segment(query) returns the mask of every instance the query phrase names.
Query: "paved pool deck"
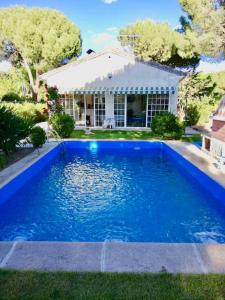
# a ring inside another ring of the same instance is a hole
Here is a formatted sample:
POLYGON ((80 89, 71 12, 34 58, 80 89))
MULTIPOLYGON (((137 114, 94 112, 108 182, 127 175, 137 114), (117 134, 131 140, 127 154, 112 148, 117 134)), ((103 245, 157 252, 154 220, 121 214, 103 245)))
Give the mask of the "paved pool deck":
POLYGON ((17 176, 34 163, 45 155, 59 144, 58 142, 53 141, 48 143, 47 143, 41 148, 35 150, 23 158, 6 168, 1 171, 0 172, 0 189, 9 182, 17 176))
POLYGON ((151 272, 155 273, 159 272, 180 273, 225 273, 225 245, 219 244, 210 244, 206 245, 200 244, 150 243, 144 243, 106 242, 102 243, 64 242, 21 242, 0 242, 0 268, 5 269, 30 270, 55 271, 74 271, 78 272, 82 271, 95 272, 151 272))
MULTIPOLYGON (((159 272, 182 273, 225 273, 225 244, 206 244, 184 243, 137 243, 115 242, 84 243, 82 242, 34 242, 17 241, 13 242, 0 242, 0 269, 34 270, 55 271, 77 271, 110 272, 159 272)), ((225 173, 217 168, 213 159, 205 153, 192 144, 175 141, 167 141, 165 143, 195 165, 209 176, 220 184, 225 187, 225 173)), ((8 182, 56 146, 57 142, 46 145, 39 153, 32 153, 12 166, 0 172, 0 187, 8 182)))
POLYGON ((225 170, 224 166, 223 169, 219 169, 217 165, 218 164, 216 160, 208 154, 203 151, 194 145, 190 143, 183 142, 177 141, 164 141, 165 145, 166 144, 182 156, 193 164, 210 177, 225 188, 225 170))

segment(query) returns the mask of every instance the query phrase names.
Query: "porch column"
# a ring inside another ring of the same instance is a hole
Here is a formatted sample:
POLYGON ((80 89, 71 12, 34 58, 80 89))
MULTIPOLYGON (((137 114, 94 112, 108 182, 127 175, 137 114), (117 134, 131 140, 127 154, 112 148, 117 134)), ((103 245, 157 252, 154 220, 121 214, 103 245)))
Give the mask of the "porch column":
POLYGON ((124 109, 124 127, 127 128, 127 94, 125 94, 125 98, 124 109))
POLYGON ((85 121, 84 119, 85 123, 85 129, 87 126, 86 118, 87 114, 87 107, 86 94, 84 94, 83 98, 84 96, 84 111, 85 121))
POLYGON ((95 102, 95 95, 93 95, 94 100, 93 103, 94 108, 93 106, 94 110, 94 112, 93 110, 94 114, 94 127, 96 127, 96 115, 95 102))
POLYGON ((145 126, 147 129, 148 125, 148 99, 149 95, 147 93, 146 106, 146 126, 145 126))
POLYGON ((110 94, 111 93, 106 93, 105 96, 105 117, 108 118, 114 118, 114 95, 110 94))
POLYGON ((177 113, 177 108, 178 94, 177 89, 174 94, 170 93, 169 96, 169 111, 174 114, 176 115, 177 113))

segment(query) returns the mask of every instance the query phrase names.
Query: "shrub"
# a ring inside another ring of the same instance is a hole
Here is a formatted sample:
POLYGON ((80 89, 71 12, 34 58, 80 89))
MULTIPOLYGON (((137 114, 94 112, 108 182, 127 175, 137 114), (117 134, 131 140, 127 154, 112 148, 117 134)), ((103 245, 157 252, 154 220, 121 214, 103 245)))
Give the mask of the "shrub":
POLYGON ((54 114, 51 119, 50 122, 52 125, 54 130, 58 133, 60 137, 69 137, 72 132, 74 128, 74 121, 72 117, 66 114, 54 114))
POLYGON ((31 131, 30 135, 29 140, 35 148, 36 148, 42 147, 43 143, 44 145, 47 139, 46 133, 45 132, 41 127, 37 126, 31 129, 31 131))
POLYGON ((153 118, 151 126, 152 132, 158 136, 161 136, 167 138, 172 138, 179 139, 182 135, 184 133, 184 129, 182 123, 180 123, 179 119, 173 114, 169 112, 165 112, 157 115, 153 118))
POLYGON ((22 118, 16 115, 16 113, 10 109, 5 106, 0 106, 0 150, 2 150, 7 155, 10 151, 14 151, 17 145, 19 144, 20 140, 25 138, 29 135, 31 128, 31 122, 27 119, 22 118))
POLYGON ((7 163, 7 159, 5 155, 1 155, 0 153, 0 169, 4 168, 7 163))
POLYGON ((38 123, 47 121, 48 117, 48 114, 40 110, 36 109, 34 112, 34 118, 33 116, 34 123, 38 123))
POLYGON ((44 109, 46 109, 46 104, 39 104, 41 103, 36 104, 28 102, 23 102, 25 103, 14 103, 16 104, 10 103, 4 103, 4 105, 14 110, 15 112, 18 116, 32 120, 34 124, 45 121, 48 119, 48 115, 45 111, 44 113, 44 109))
POLYGON ((189 104, 185 111, 186 117, 186 118, 185 122, 187 126, 192 126, 197 124, 200 118, 200 113, 198 109, 197 105, 190 104, 190 106, 189 104))
POLYGON ((2 101, 5 102, 22 102, 25 100, 17 94, 12 92, 12 93, 5 94, 2 98, 2 101))

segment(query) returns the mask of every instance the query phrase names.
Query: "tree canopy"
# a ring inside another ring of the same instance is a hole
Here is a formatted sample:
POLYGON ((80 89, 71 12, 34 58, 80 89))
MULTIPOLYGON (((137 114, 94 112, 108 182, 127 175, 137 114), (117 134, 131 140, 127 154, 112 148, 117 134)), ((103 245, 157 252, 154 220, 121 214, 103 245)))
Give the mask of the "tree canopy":
POLYGON ((1 45, 2 50, 8 58, 13 58, 14 63, 20 61, 28 73, 31 89, 34 95, 37 94, 37 91, 39 83, 38 77, 39 73, 46 71, 57 66, 61 65, 64 59, 67 58, 77 57, 81 51, 81 37, 79 28, 69 20, 61 13, 55 10, 42 8, 31 8, 17 6, 13 7, 0 9, 0 23, 1 45))
POLYGON ((187 107, 191 105, 196 107, 200 115, 199 124, 203 124, 208 122, 209 115, 215 110, 222 96, 225 92, 225 72, 205 74, 197 73, 192 72, 187 76, 180 82, 178 94, 178 100, 179 114, 184 117, 184 112, 187 107))
POLYGON ((183 16, 179 19, 182 26, 182 30, 172 30, 168 24, 155 22, 148 20, 144 20, 136 22, 121 29, 119 38, 123 45, 131 45, 136 55, 145 60, 155 60, 161 63, 174 66, 195 66, 199 61, 201 54, 205 54, 209 56, 218 56, 221 52, 225 53, 225 5, 223 0, 179 0, 182 7, 187 16, 183 16))
POLYGON ((183 66, 196 65, 199 61, 199 53, 195 51, 196 48, 190 36, 189 37, 176 31, 172 30, 168 24, 155 22, 148 20, 139 21, 124 28, 120 30, 120 36, 119 38, 123 45, 128 45, 128 44, 132 46, 135 54, 142 59, 147 60, 154 60, 159 62, 165 64, 173 66, 183 66))
POLYGON ((203 53, 209 56, 218 56, 221 52, 225 52, 225 13, 224 8, 222 4, 225 1, 215 0, 179 0, 182 7, 184 11, 187 15, 187 17, 181 17, 180 20, 183 27, 188 38, 191 34, 191 38, 196 41, 195 43, 198 48, 198 53, 203 53))
POLYGON ((18 95, 19 97, 23 97, 25 93, 29 90, 29 85, 26 77, 27 77, 25 73, 23 68, 18 68, 12 67, 9 72, 5 73, 0 73, 0 99, 4 96, 12 93, 18 95))

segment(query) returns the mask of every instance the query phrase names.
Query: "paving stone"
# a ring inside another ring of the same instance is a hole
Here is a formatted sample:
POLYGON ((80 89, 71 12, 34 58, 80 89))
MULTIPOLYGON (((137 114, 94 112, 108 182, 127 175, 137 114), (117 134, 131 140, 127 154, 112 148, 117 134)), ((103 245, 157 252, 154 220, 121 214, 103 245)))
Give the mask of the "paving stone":
POLYGON ((43 270, 54 271, 58 270, 71 271, 100 271, 101 249, 101 243, 82 243, 48 242, 22 242, 17 244, 16 248, 8 262, 6 268, 14 269, 31 270, 43 270))
POLYGON ((196 247, 198 250, 200 256, 205 265, 208 272, 211 273, 225 273, 225 244, 207 244, 201 245, 203 244, 197 244, 196 247))
POLYGON ((0 242, 0 266, 5 257, 9 252, 13 244, 13 242, 0 242))
POLYGON ((106 243, 105 267, 105 271, 116 272, 166 272, 164 271, 175 273, 203 273, 202 267, 199 263, 192 244, 178 244, 170 243, 172 244, 150 243, 106 243))

